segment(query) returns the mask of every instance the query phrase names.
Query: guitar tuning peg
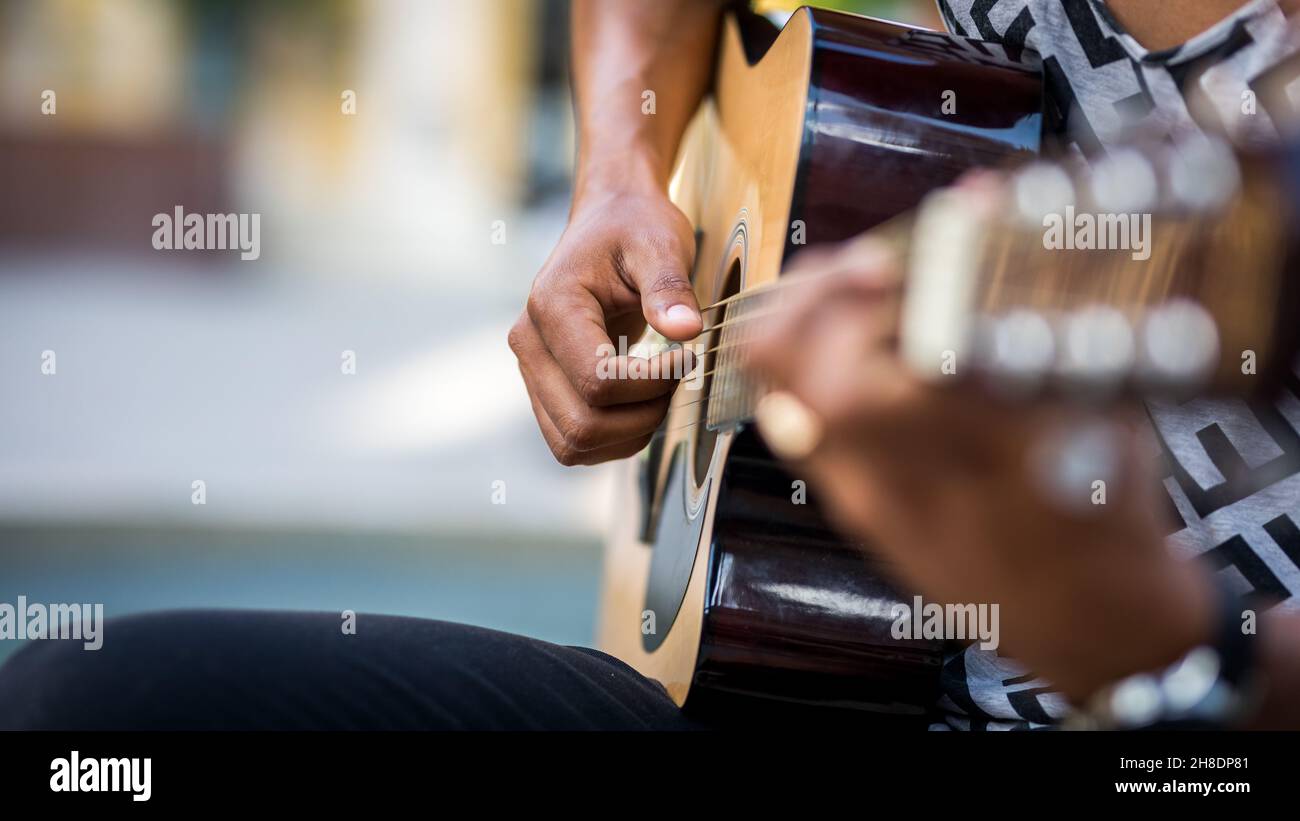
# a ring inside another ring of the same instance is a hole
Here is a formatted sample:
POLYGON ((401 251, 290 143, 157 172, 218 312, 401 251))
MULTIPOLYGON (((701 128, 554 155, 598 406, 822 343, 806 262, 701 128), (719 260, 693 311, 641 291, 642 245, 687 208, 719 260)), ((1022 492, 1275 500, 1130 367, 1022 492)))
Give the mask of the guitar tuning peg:
POLYGON ((1027 164, 1017 172, 1011 183, 1017 218, 1027 226, 1039 229, 1043 227, 1044 217, 1050 214, 1061 214, 1076 202, 1076 194, 1073 182, 1067 172, 1058 165, 1041 162, 1027 164))
POLYGON ((1145 380, 1159 386, 1190 390, 1199 387, 1213 372, 1219 360, 1219 333, 1214 319, 1201 305, 1185 299, 1175 299, 1154 308, 1145 317, 1141 327, 1141 371, 1145 380))
POLYGON ((1039 312, 1019 307, 999 316, 987 317, 982 323, 980 334, 985 369, 994 380, 994 385, 1005 393, 1024 394, 1033 393, 1051 371, 1056 355, 1055 335, 1051 323, 1039 312))
POLYGON ((1223 139, 1197 134, 1183 139, 1175 145, 1169 160, 1169 185, 1172 195, 1178 204, 1196 211, 1212 211, 1223 207, 1237 191, 1241 182, 1241 173, 1234 151, 1223 139))
POLYGON ((1155 209, 1159 199, 1159 184, 1155 169, 1146 156, 1134 149, 1119 149, 1098 160, 1087 175, 1088 185, 1093 203, 1100 212, 1116 214, 1146 213, 1155 209))
POLYGON ((1072 311, 1063 318, 1061 373, 1067 384, 1082 390, 1101 392, 1113 390, 1133 371, 1136 355, 1133 327, 1128 318, 1116 308, 1098 305, 1092 305, 1072 311))

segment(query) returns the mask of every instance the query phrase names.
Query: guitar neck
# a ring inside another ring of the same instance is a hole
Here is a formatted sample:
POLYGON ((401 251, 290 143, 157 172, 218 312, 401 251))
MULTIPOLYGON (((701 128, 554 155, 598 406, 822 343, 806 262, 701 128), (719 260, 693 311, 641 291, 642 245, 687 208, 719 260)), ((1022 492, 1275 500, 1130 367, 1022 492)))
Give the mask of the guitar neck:
MULTIPOLYGON (((1176 166, 1161 166, 1136 152, 1120 158, 1125 167, 1092 169, 1069 176, 1059 168, 1037 165, 1021 170, 1000 187, 972 186, 936 192, 913 214, 883 224, 867 236, 896 246, 906 269, 900 353, 918 377, 933 382, 969 375, 1004 394, 1025 398, 1049 394, 1094 402, 1123 396, 1186 396, 1196 393, 1246 395, 1269 389, 1292 364, 1296 290, 1291 275, 1290 205, 1277 175, 1276 158, 1233 158, 1220 153, 1213 160, 1232 163, 1231 170, 1207 168, 1200 156, 1198 172, 1232 181, 1215 201, 1183 202, 1170 194, 1180 183, 1176 166), (1107 202, 1105 174, 1124 174, 1126 190, 1145 167, 1153 185, 1146 198, 1107 202)), ((702 364, 708 374, 705 425, 714 430, 731 428, 750 419, 766 387, 744 368, 744 353, 768 315, 780 310, 782 294, 806 279, 798 276, 732 296, 723 305, 702 364)))

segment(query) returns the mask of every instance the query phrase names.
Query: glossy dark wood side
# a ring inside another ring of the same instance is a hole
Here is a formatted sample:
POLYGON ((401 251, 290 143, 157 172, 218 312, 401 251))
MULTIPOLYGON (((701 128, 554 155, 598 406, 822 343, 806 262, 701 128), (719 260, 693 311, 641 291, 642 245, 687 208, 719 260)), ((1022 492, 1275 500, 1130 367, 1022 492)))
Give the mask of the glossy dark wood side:
POLYGON ((718 499, 718 515, 710 552, 705 618, 692 700, 697 690, 773 698, 786 704, 853 709, 920 719, 936 698, 942 645, 936 641, 894 639, 891 634, 893 605, 912 596, 899 594, 888 580, 888 571, 861 546, 846 543, 826 525, 814 502, 795 504, 792 481, 749 430, 734 442, 718 499))
POLYGON ((1009 159, 1038 153, 1043 123, 1043 97, 1037 57, 1031 52, 1006 52, 998 46, 866 18, 813 10, 814 51, 807 117, 792 219, 804 221, 808 245, 844 240, 917 205, 927 192, 951 182, 971 167, 1004 165, 1009 159))

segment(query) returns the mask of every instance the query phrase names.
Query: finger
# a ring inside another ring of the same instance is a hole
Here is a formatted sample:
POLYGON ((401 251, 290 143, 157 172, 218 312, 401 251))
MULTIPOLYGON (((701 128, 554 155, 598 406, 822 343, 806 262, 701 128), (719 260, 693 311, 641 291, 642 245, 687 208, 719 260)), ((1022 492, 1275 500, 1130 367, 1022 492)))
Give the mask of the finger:
POLYGON ((511 346, 522 363, 527 356, 537 355, 535 341, 539 339, 551 358, 558 363, 569 384, 582 395, 588 404, 596 404, 610 388, 598 379, 597 369, 601 361, 611 356, 616 349, 606 330, 603 310, 595 296, 575 279, 562 286, 551 286, 539 279, 529 296, 526 313, 530 323, 518 322, 511 332, 511 346))
POLYGON ((652 440, 654 433, 649 433, 635 439, 586 451, 575 450, 571 448, 535 395, 530 392, 530 399, 535 416, 544 439, 558 462, 566 466, 592 465, 632 456, 641 451, 652 440))
POLYGON ((676 238, 634 248, 622 254, 617 261, 622 276, 629 281, 640 295, 643 314, 650 326, 668 339, 679 341, 692 339, 702 332, 703 322, 696 296, 690 282, 695 248, 676 238))
MULTIPOLYGON (((512 342, 519 360, 519 366, 532 399, 539 403, 563 444, 563 449, 570 451, 589 451, 633 440, 653 432, 665 416, 670 399, 667 394, 646 401, 598 407, 588 405, 570 384, 555 360, 551 357, 530 323, 520 321, 512 331, 512 342)), ((638 380, 648 384, 656 380, 638 380)))
POLYGON ((565 380, 586 406, 603 406, 639 402, 666 395, 694 365, 693 356, 678 350, 652 356, 648 368, 630 360, 641 358, 618 353, 631 347, 626 338, 621 338, 617 347, 608 336, 600 304, 590 292, 578 284, 565 294, 550 292, 546 298, 530 296, 527 313, 528 323, 519 322, 511 334, 511 345, 521 360, 546 352, 546 358, 556 363, 565 380))
POLYGON ((892 289, 879 289, 873 279, 860 277, 852 272, 836 272, 809 283, 807 288, 794 288, 789 299, 778 304, 749 352, 749 364, 777 386, 790 384, 812 363, 832 364, 838 367, 852 367, 851 357, 892 338, 897 326, 897 293, 892 289))
POLYGON ((820 311, 818 320, 800 334, 800 344, 779 375, 789 390, 819 412, 829 416, 838 416, 851 401, 858 399, 857 389, 877 389, 887 367, 896 360, 891 351, 896 309, 892 303, 877 300, 868 295, 854 294, 837 300, 820 311))
POLYGON ((788 276, 801 275, 806 272, 829 268, 839 251, 839 246, 835 244, 821 244, 814 246, 805 246, 795 251, 789 262, 785 267, 782 276, 788 276))
POLYGON ((867 232, 842 244, 835 263, 835 268, 843 271, 854 279, 860 286, 887 289, 900 287, 904 277, 904 269, 897 248, 871 232, 867 232))
POLYGON ((896 253, 888 246, 869 234, 836 246, 832 250, 820 248, 800 254, 789 272, 789 287, 779 290, 774 306, 776 314, 794 318, 794 323, 801 323, 818 308, 842 296, 876 296, 896 292, 901 282, 901 268, 896 253))
POLYGON ((655 430, 665 417, 671 397, 666 396, 642 402, 599 407, 587 406, 563 379, 553 362, 540 362, 531 368, 533 378, 526 372, 525 378, 532 386, 538 400, 561 435, 568 448, 579 451, 587 451, 635 439, 655 430))
POLYGON ((962 173, 953 183, 953 187, 962 189, 968 193, 975 192, 986 192, 991 195, 1001 192, 1005 177, 1003 173, 997 170, 988 168, 973 168, 962 173))
POLYGON ((840 275, 851 276, 863 287, 897 287, 902 282, 902 269, 896 248, 871 231, 837 244, 819 246, 799 252, 788 267, 785 276, 829 276, 840 275))
POLYGON ((694 370, 699 358, 696 352, 703 349, 703 343, 694 343, 684 347, 677 347, 648 356, 630 355, 614 356, 598 365, 597 378, 613 382, 606 395, 604 405, 632 403, 654 399, 670 394, 674 388, 694 370))

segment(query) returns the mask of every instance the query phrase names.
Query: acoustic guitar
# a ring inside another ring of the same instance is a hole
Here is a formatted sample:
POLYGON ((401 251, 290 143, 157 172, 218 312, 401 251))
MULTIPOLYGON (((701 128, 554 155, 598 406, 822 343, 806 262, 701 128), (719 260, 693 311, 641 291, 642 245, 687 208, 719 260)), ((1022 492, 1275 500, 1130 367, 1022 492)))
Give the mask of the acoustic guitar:
POLYGON ((695 371, 678 387, 661 430, 623 476, 623 491, 637 514, 622 521, 606 546, 598 645, 660 683, 680 706, 702 710, 850 716, 907 723, 923 719, 937 696, 944 645, 935 640, 893 638, 896 604, 911 604, 914 593, 896 588, 887 566, 828 528, 807 489, 784 472, 751 423, 765 393, 739 366, 743 346, 798 278, 780 278, 786 263, 805 246, 842 241, 867 231, 900 247, 907 273, 899 352, 922 377, 940 380, 957 371, 1019 397, 1059 391, 1095 401, 1121 395, 1198 390, 1256 391, 1289 360, 1289 326, 1274 321, 1298 304, 1288 278, 1291 232, 1273 164, 1241 164, 1230 150, 1209 140, 1173 149, 1122 151, 1093 169, 1035 161, 1046 117, 1041 76, 1033 53, 1009 53, 995 45, 847 14, 803 8, 779 31, 761 18, 727 16, 721 35, 713 90, 685 134, 669 193, 698 230, 693 285, 706 320, 695 371), (972 167, 1023 165, 993 194, 975 187, 944 188, 972 167), (1054 249, 1045 232, 1049 215, 1072 216, 1054 249), (1072 218, 1081 212, 1101 218, 1089 236, 1072 218), (1238 353, 1250 348, 1259 370, 1244 375, 1238 353))

